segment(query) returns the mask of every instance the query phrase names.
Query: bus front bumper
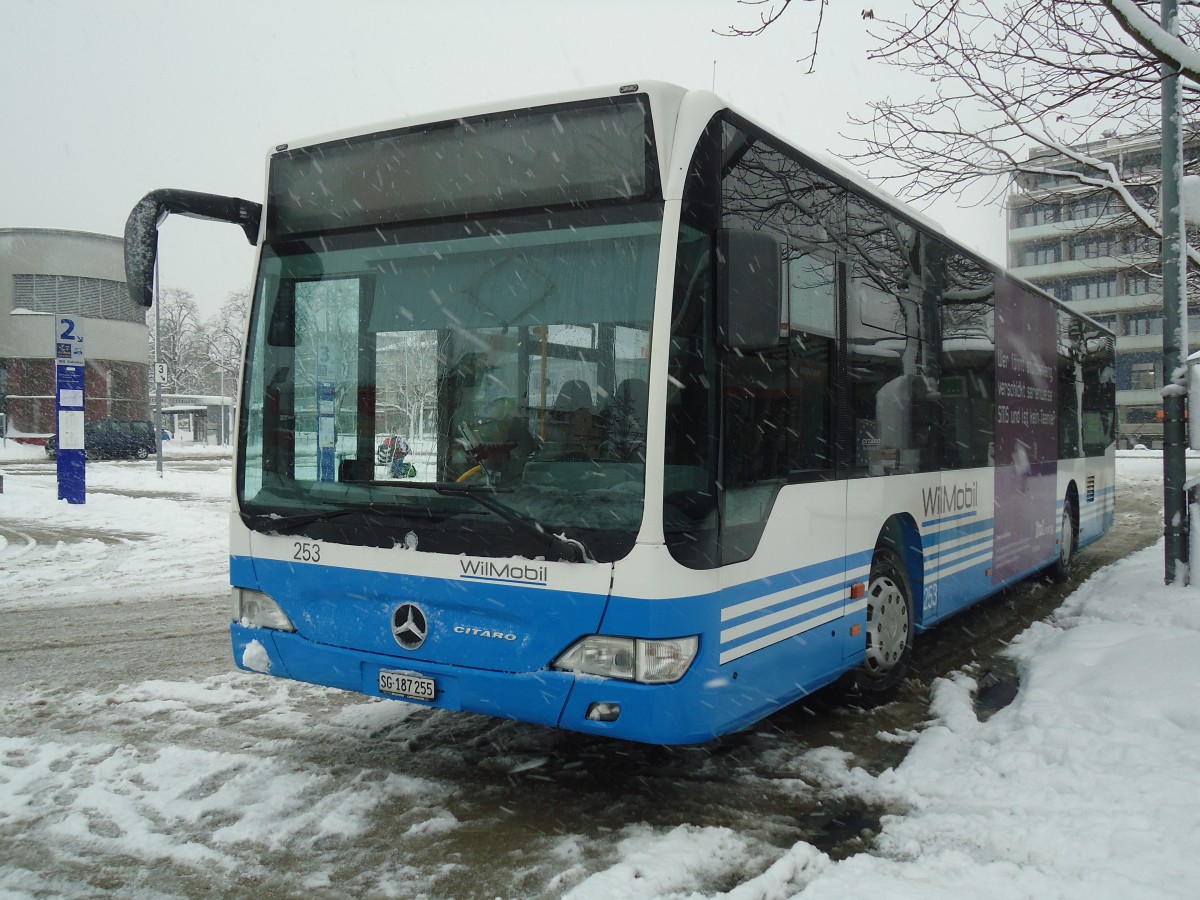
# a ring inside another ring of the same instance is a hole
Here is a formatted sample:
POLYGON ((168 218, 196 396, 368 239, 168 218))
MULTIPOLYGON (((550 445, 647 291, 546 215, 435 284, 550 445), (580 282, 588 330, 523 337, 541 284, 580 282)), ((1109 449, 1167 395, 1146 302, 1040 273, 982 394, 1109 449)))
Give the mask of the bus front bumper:
POLYGON ((290 632, 248 627, 235 622, 230 624, 235 664, 242 669, 389 699, 403 699, 380 691, 380 672, 399 673, 434 679, 436 691, 433 701, 410 699, 404 701, 437 709, 471 712, 609 737, 658 744, 702 743, 739 726, 739 722, 725 722, 722 727, 711 718, 716 704, 696 704, 694 691, 686 691, 677 684, 647 685, 550 669, 526 673, 511 673, 419 662, 316 643, 290 632))

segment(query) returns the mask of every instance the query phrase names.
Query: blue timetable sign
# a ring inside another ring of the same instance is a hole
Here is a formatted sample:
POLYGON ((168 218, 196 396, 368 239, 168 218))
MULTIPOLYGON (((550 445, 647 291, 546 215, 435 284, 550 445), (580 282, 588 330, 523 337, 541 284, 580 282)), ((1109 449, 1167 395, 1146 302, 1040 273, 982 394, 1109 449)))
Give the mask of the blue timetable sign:
POLYGON ((58 498, 73 504, 83 504, 86 498, 85 405, 86 368, 81 320, 70 316, 58 316, 55 321, 55 341, 57 448, 56 453, 58 484, 58 498))

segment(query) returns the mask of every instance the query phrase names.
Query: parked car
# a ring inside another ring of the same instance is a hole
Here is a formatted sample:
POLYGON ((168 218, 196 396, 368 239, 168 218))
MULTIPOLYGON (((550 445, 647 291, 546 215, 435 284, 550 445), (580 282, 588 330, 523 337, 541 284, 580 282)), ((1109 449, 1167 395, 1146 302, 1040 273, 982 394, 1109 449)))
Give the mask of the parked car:
MULTIPOLYGON (((121 458, 145 459, 156 450, 155 433, 152 425, 149 421, 116 419, 99 419, 85 422, 85 455, 90 459, 121 458)), ((57 453, 57 437, 50 437, 46 444, 46 453, 51 458, 55 458, 57 453)))

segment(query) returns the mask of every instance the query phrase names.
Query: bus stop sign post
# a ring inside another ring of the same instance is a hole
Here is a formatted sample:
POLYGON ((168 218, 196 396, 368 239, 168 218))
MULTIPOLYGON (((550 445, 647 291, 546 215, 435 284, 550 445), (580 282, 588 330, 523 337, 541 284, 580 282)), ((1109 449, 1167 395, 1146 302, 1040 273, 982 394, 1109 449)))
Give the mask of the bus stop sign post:
POLYGON ((85 408, 85 367, 84 344, 81 319, 70 316, 58 316, 55 320, 54 342, 55 347, 57 443, 56 455, 58 484, 58 498, 73 504, 85 504, 86 496, 85 408))

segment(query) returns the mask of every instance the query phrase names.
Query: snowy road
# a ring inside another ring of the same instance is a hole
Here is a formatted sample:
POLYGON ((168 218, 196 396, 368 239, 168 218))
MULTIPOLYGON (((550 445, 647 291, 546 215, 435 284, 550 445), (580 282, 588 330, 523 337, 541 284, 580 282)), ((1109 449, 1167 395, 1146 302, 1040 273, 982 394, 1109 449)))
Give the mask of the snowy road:
MULTIPOLYGON (((231 671, 228 646, 225 532, 228 461, 172 460, 162 482, 146 462, 89 465, 89 503, 71 510, 53 500, 53 467, 37 460, 6 461, 0 517, 0 891, 19 896, 282 896, 578 897, 711 895, 729 891, 808 844, 837 859, 868 848, 884 814, 905 810, 852 787, 857 766, 865 778, 898 764, 929 717, 930 684, 964 667, 978 679, 981 719, 1012 698, 1015 668, 992 655, 1033 621, 1051 613, 1065 595, 1045 585, 1024 584, 924 637, 917 645, 920 676, 909 681, 901 701, 870 714, 812 704, 777 715, 751 731, 701 748, 649 748, 461 714, 454 715, 231 671)), ((1154 541, 1160 530, 1155 478, 1136 474, 1121 481, 1117 529, 1079 561, 1086 572, 1154 541)))

